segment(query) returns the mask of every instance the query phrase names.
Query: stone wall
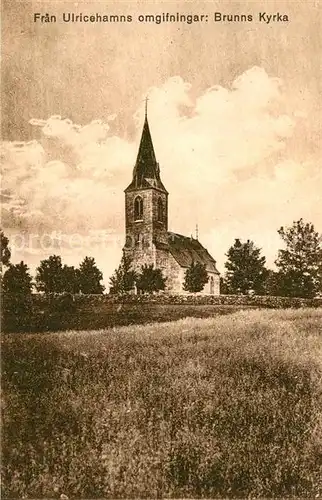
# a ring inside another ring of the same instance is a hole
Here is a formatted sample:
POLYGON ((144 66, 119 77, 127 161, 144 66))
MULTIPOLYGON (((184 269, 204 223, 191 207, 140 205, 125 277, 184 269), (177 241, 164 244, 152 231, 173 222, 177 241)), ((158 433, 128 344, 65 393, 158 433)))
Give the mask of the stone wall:
POLYGON ((188 317, 201 317, 206 318, 248 309, 271 308, 277 309, 318 307, 322 308, 322 298, 311 300, 275 297, 262 297, 199 295, 189 295, 160 293, 153 295, 128 295, 124 296, 55 294, 47 295, 35 294, 32 298, 31 309, 27 316, 17 318, 14 314, 2 314, 2 329, 3 333, 16 332, 43 332, 73 330, 92 330, 124 325, 151 323, 163 321, 173 321, 188 317))
POLYGON ((129 294, 121 296, 104 294, 100 295, 64 294, 52 294, 48 295, 36 294, 33 295, 33 300, 37 305, 46 304, 50 301, 60 301, 63 296, 68 296, 76 304, 87 306, 94 305, 98 305, 102 303, 134 304, 161 304, 178 305, 182 304, 189 305, 211 305, 218 306, 222 305, 235 306, 251 306, 261 308, 289 308, 312 307, 322 307, 322 298, 317 298, 311 299, 269 296, 223 295, 187 294, 183 295, 179 294, 169 294, 162 292, 152 295, 133 295, 129 294))

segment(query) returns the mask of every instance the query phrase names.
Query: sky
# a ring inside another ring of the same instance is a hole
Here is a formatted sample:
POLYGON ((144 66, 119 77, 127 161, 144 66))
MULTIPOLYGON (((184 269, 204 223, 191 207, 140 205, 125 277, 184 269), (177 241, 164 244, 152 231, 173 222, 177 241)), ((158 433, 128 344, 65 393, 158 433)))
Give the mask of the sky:
POLYGON ((192 236, 198 223, 199 239, 217 261, 219 270, 224 272, 225 254, 236 238, 253 240, 266 257, 271 268, 282 244, 276 230, 301 218, 312 223, 322 233, 321 48, 321 2, 279 1, 247 2, 127 1, 93 2, 54 0, 48 2, 4 0, 2 7, 2 179, 1 188, 2 226, 11 243, 12 262, 26 261, 33 273, 40 260, 55 253, 61 255, 64 263, 76 265, 87 255, 94 256, 104 275, 105 284, 119 262, 124 241, 124 190, 130 182, 143 124, 144 100, 148 95, 148 119, 162 180, 169 193, 169 230, 192 236), (139 23, 137 15, 168 13, 208 15, 208 23, 139 23), (62 13, 132 15, 132 23, 63 23, 62 13), (253 15, 253 22, 213 22, 214 12, 253 15), (287 14, 289 21, 264 23, 257 20, 260 12, 287 14), (35 12, 57 16, 57 23, 34 22, 35 12))

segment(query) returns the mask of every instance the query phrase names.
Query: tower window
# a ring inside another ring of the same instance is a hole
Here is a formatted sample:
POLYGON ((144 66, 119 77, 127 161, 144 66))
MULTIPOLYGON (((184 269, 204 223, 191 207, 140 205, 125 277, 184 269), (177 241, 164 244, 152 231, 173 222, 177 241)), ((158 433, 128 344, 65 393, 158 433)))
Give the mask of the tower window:
POLYGON ((161 198, 159 198, 158 201, 158 215, 157 213, 158 217, 158 221, 163 222, 164 217, 163 214, 163 203, 161 198))
POLYGON ((134 201, 134 219, 135 221, 144 219, 143 218, 143 199, 139 196, 137 196, 134 201))

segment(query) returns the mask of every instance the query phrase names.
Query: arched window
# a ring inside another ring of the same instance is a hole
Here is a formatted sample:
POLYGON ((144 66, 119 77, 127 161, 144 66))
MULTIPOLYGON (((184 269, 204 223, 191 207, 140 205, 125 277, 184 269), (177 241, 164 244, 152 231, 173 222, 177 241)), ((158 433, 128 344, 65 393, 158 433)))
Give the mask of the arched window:
POLYGON ((139 196, 137 196, 134 201, 134 219, 135 221, 144 219, 143 218, 143 199, 139 196))
POLYGON ((210 294, 214 294, 214 279, 212 275, 210 278, 210 294))
POLYGON ((159 198, 158 201, 158 208, 157 206, 158 211, 157 218, 158 216, 158 221, 163 222, 163 217, 164 219, 163 212, 163 203, 161 198, 159 198))

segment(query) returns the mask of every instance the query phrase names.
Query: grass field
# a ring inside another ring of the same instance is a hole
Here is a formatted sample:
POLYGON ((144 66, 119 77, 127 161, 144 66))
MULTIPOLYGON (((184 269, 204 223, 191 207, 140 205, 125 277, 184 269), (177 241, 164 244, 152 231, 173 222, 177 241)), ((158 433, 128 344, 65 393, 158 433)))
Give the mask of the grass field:
POLYGON ((3 431, 2 438, 3 498, 59 498, 62 493, 70 498, 241 497, 318 497, 322 492, 322 309, 300 310, 258 310, 240 311, 228 316, 204 319, 187 318, 175 322, 123 327, 98 331, 2 336, 3 431))

